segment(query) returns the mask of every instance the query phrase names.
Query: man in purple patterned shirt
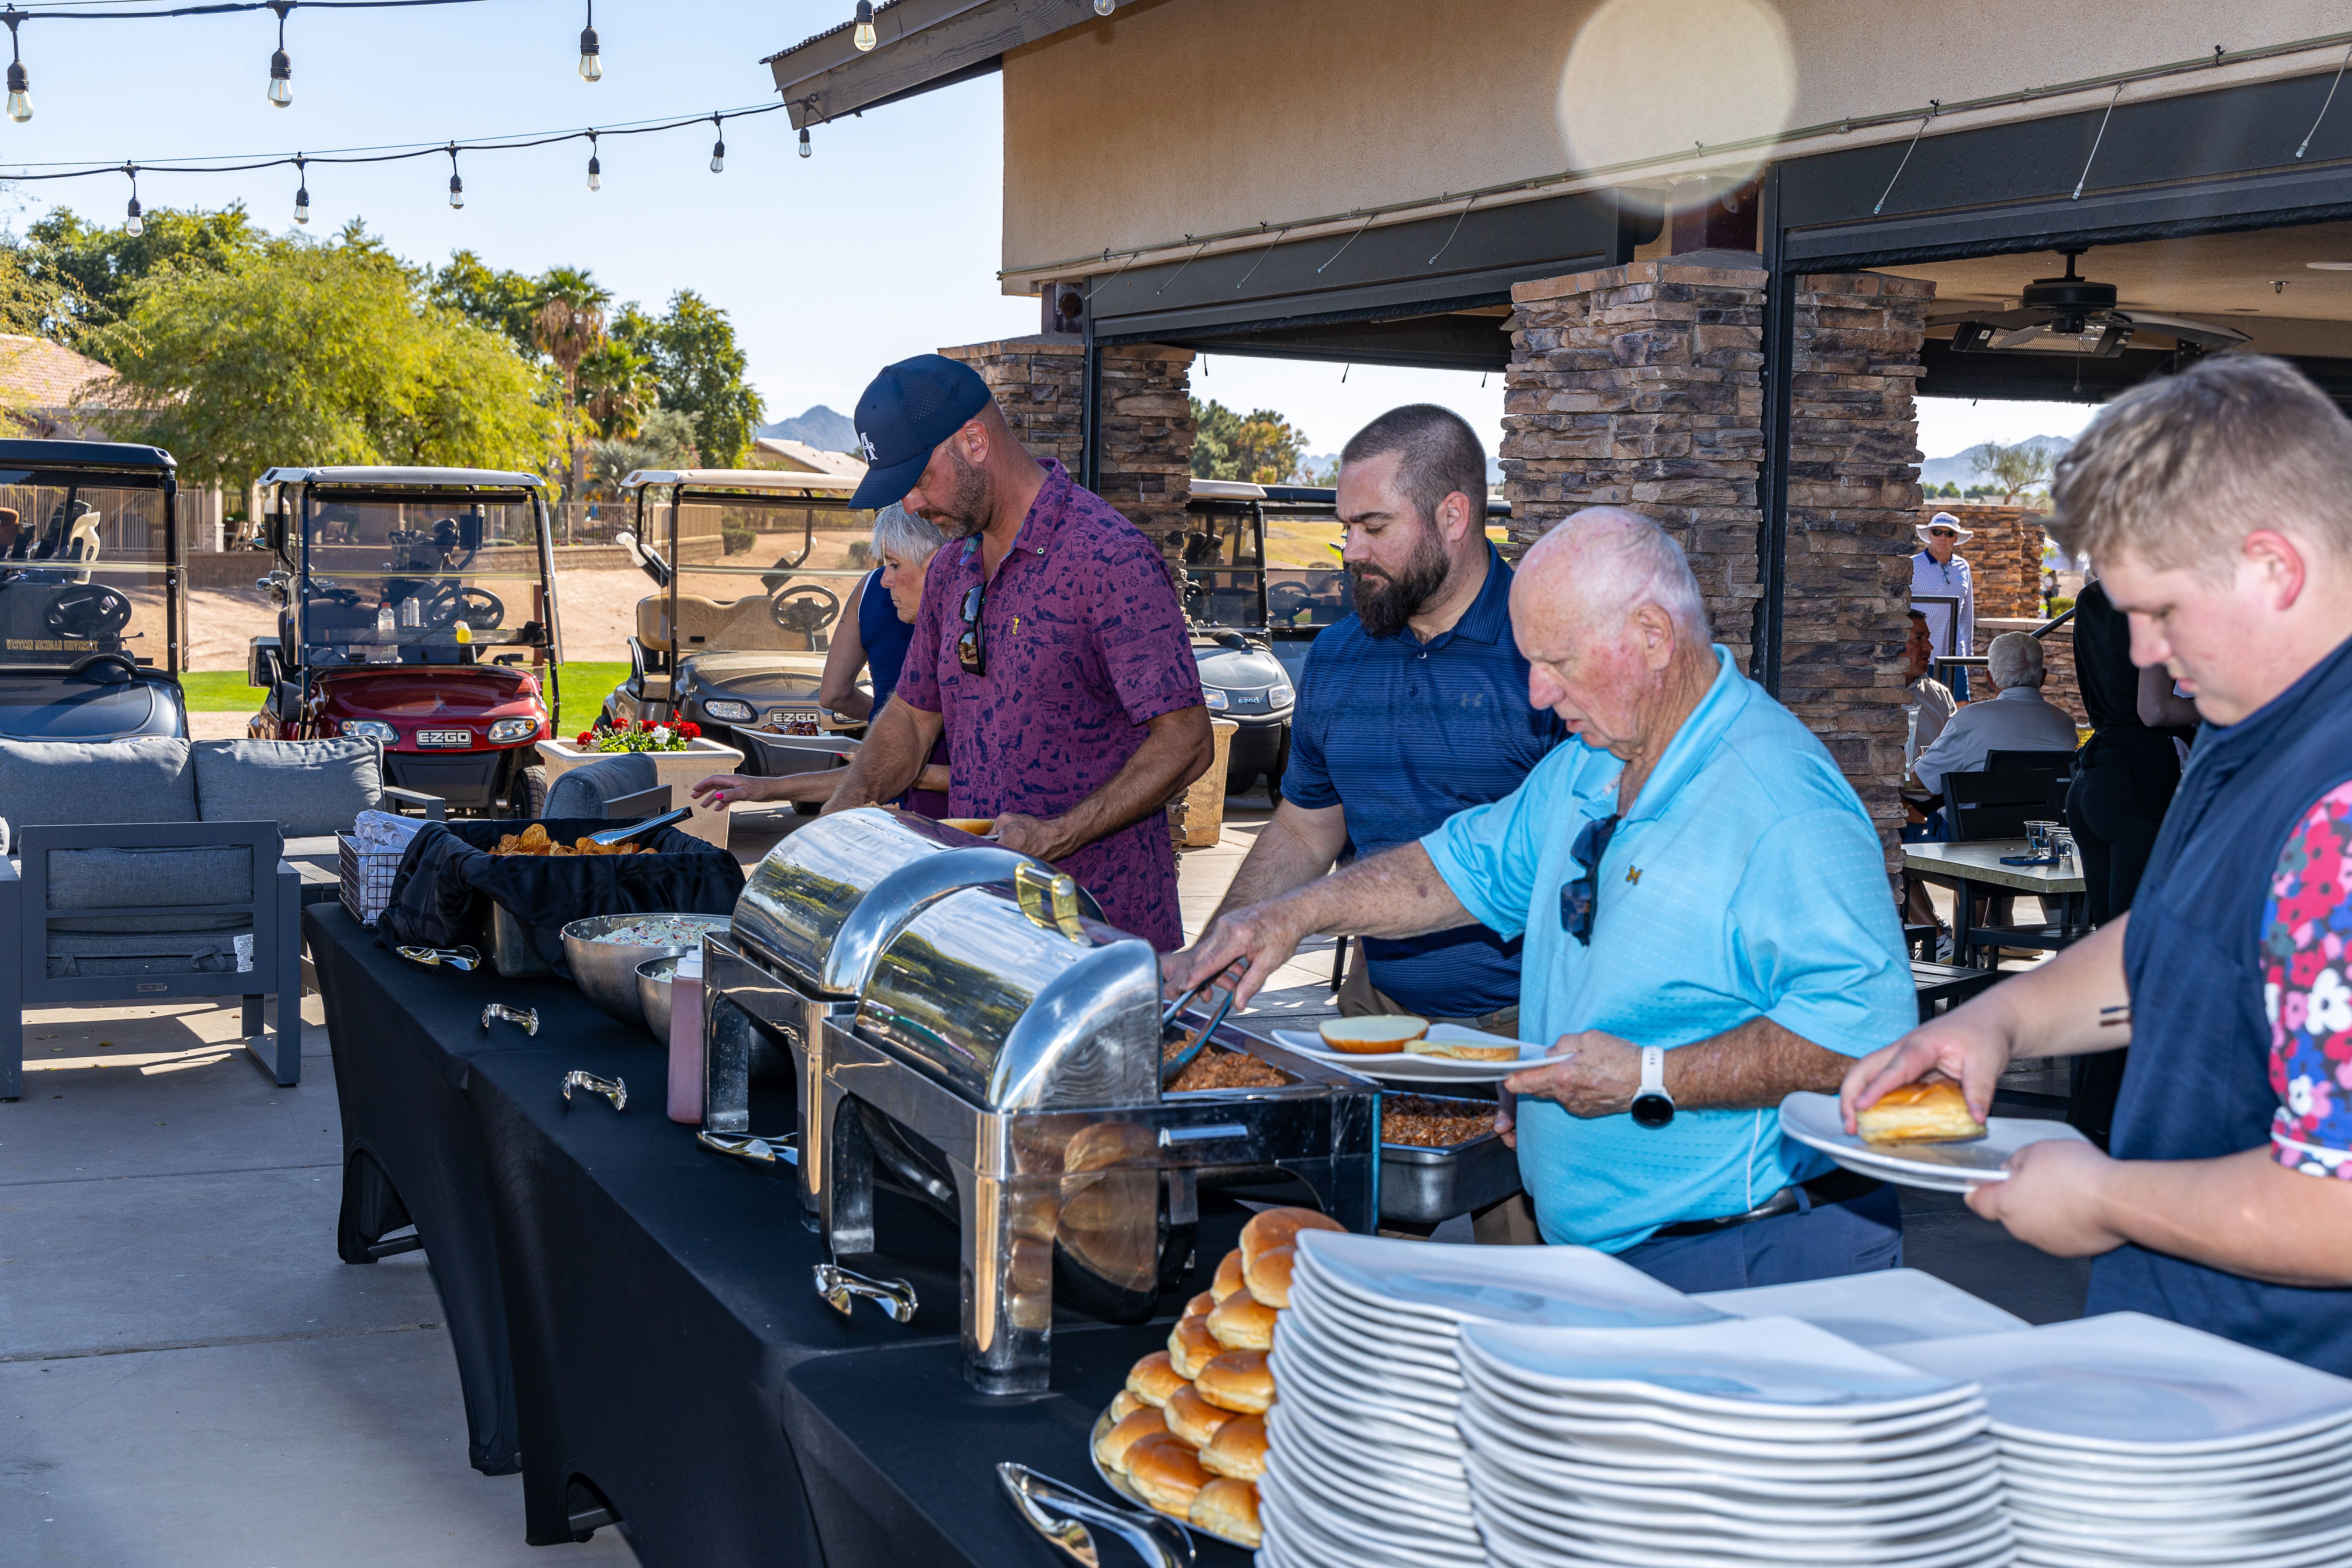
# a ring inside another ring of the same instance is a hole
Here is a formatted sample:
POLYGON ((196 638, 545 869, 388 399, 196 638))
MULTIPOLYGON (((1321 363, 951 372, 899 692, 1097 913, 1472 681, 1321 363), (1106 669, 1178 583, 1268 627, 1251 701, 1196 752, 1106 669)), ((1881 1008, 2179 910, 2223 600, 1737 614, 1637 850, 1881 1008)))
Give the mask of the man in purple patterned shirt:
POLYGON ((1181 605, 1157 551, 1124 516, 1072 480, 1057 461, 1033 459, 1016 440, 982 379, 965 364, 928 354, 885 368, 859 400, 856 421, 870 467, 851 504, 877 508, 896 500, 940 527, 951 542, 932 560, 898 687, 825 810, 836 811, 895 797, 911 783, 942 731, 950 742, 952 815, 994 818, 1000 842, 1062 867, 1094 896, 1111 923, 1171 952, 1183 945, 1173 854, 1162 806, 1212 763, 1212 729, 1181 605))

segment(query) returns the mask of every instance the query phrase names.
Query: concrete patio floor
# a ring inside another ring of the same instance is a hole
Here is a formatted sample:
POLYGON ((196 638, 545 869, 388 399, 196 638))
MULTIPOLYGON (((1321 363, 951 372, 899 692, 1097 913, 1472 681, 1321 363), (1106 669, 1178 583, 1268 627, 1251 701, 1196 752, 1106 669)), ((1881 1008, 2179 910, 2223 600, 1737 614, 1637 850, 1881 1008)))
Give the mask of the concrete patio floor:
MULTIPOLYGON (((28 1071, 25 1099, 0 1106, 0 1568, 469 1568, 630 1563, 634 1556, 616 1531, 553 1549, 524 1545, 520 1478, 484 1478, 468 1467, 458 1385, 426 1253, 407 1253, 365 1268, 341 1265, 334 1252, 341 1142, 330 1047, 314 996, 306 1000, 304 1084, 280 1090, 234 1044, 236 1011, 197 1004, 29 1013, 24 1030, 28 1071)), ((2025 1248, 1949 1198, 1906 1193, 1908 1261, 2039 1322, 2080 1315, 2085 1269, 2025 1248)), ((1218 846, 1184 854, 1180 874, 1187 931, 1199 931, 1270 812, 1236 796, 1218 846)), ((1276 974, 1251 1017, 1308 1020, 1332 1014, 1328 939, 1313 943, 1276 974)), ((799 823, 787 810, 757 810, 738 819, 733 847, 749 863, 799 823)))

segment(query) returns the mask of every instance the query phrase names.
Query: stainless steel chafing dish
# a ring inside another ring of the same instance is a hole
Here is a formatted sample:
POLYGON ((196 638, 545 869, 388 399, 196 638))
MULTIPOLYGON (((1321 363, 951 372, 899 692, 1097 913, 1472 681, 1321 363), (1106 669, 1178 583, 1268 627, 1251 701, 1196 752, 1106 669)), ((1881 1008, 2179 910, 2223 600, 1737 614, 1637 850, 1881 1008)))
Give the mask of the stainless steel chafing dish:
POLYGON ((782 839, 751 878, 729 935, 706 941, 706 1123, 713 1131, 745 1131, 752 1040, 771 1035, 794 1058, 803 1204, 837 1257, 877 1251, 872 1192, 877 1174, 933 1205, 960 1226, 966 1376, 985 1393, 1033 1393, 1047 1386, 1054 1300, 1117 1321, 1148 1319, 1161 1287, 1188 1263, 1200 1180, 1283 1175, 1306 1182, 1332 1215, 1357 1231, 1374 1228, 1379 1185, 1377 1087, 1224 1028, 1216 1043, 1262 1058, 1286 1079, 1277 1087, 1162 1094, 1159 960, 1149 943, 1107 926, 1082 890, 1046 864, 921 819, 875 808, 825 817, 782 839))

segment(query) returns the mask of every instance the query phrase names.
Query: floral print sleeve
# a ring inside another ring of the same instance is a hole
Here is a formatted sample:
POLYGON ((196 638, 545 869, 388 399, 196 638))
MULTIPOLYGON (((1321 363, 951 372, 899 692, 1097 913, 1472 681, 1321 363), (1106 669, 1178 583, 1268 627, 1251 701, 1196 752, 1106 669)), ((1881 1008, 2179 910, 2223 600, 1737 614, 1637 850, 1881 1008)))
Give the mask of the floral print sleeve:
POLYGON ((2264 998, 2272 1027, 2271 1079, 2281 1102, 2271 1131, 2274 1156, 2281 1164, 2307 1173, 2352 1181, 2352 984, 2347 982, 2352 968, 2352 889, 2347 889, 2352 852, 2352 782, 2324 794, 2297 821, 2277 862, 2263 915, 2264 998))

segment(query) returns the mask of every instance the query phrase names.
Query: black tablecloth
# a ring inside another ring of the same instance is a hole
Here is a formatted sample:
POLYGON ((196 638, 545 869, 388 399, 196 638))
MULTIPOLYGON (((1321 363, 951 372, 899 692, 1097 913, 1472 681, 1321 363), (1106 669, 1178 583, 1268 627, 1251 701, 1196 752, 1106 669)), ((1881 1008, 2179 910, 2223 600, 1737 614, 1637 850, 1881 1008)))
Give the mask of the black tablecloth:
MULTIPOLYGON (((846 1319, 819 1300, 811 1284, 823 1243, 802 1225, 793 1183, 709 1153, 663 1114, 663 1056, 641 1032, 603 1017, 567 985, 418 969, 375 947, 338 907, 305 915, 332 1033, 348 1149, 377 1159, 418 1225, 447 1309, 480 1458, 494 1458, 508 1419, 520 1437, 530 1541, 570 1540, 574 1513, 601 1500, 621 1518, 641 1561, 650 1565, 1052 1563, 1059 1561, 997 1494, 993 1463, 1013 1458, 1101 1495, 1086 1451, 1093 1418, 1232 1241, 1243 1215, 1204 1205, 1198 1266, 1153 1327, 1057 1320, 1053 1389, 1041 1396, 987 1398, 962 1381, 953 1233, 925 1208, 877 1193, 877 1233, 888 1253, 844 1262, 915 1283, 923 1305, 913 1325, 893 1325, 868 1303, 846 1319), (572 1068, 628 1080, 627 1111, 579 1097, 567 1113, 557 1089, 572 1068), (478 1020, 488 999, 538 1006, 540 1036, 478 1020)), ((791 1088, 754 1096, 755 1128, 789 1128, 791 1088)), ((1203 1564, 1240 1564, 1246 1554, 1203 1540, 1203 1564)))

